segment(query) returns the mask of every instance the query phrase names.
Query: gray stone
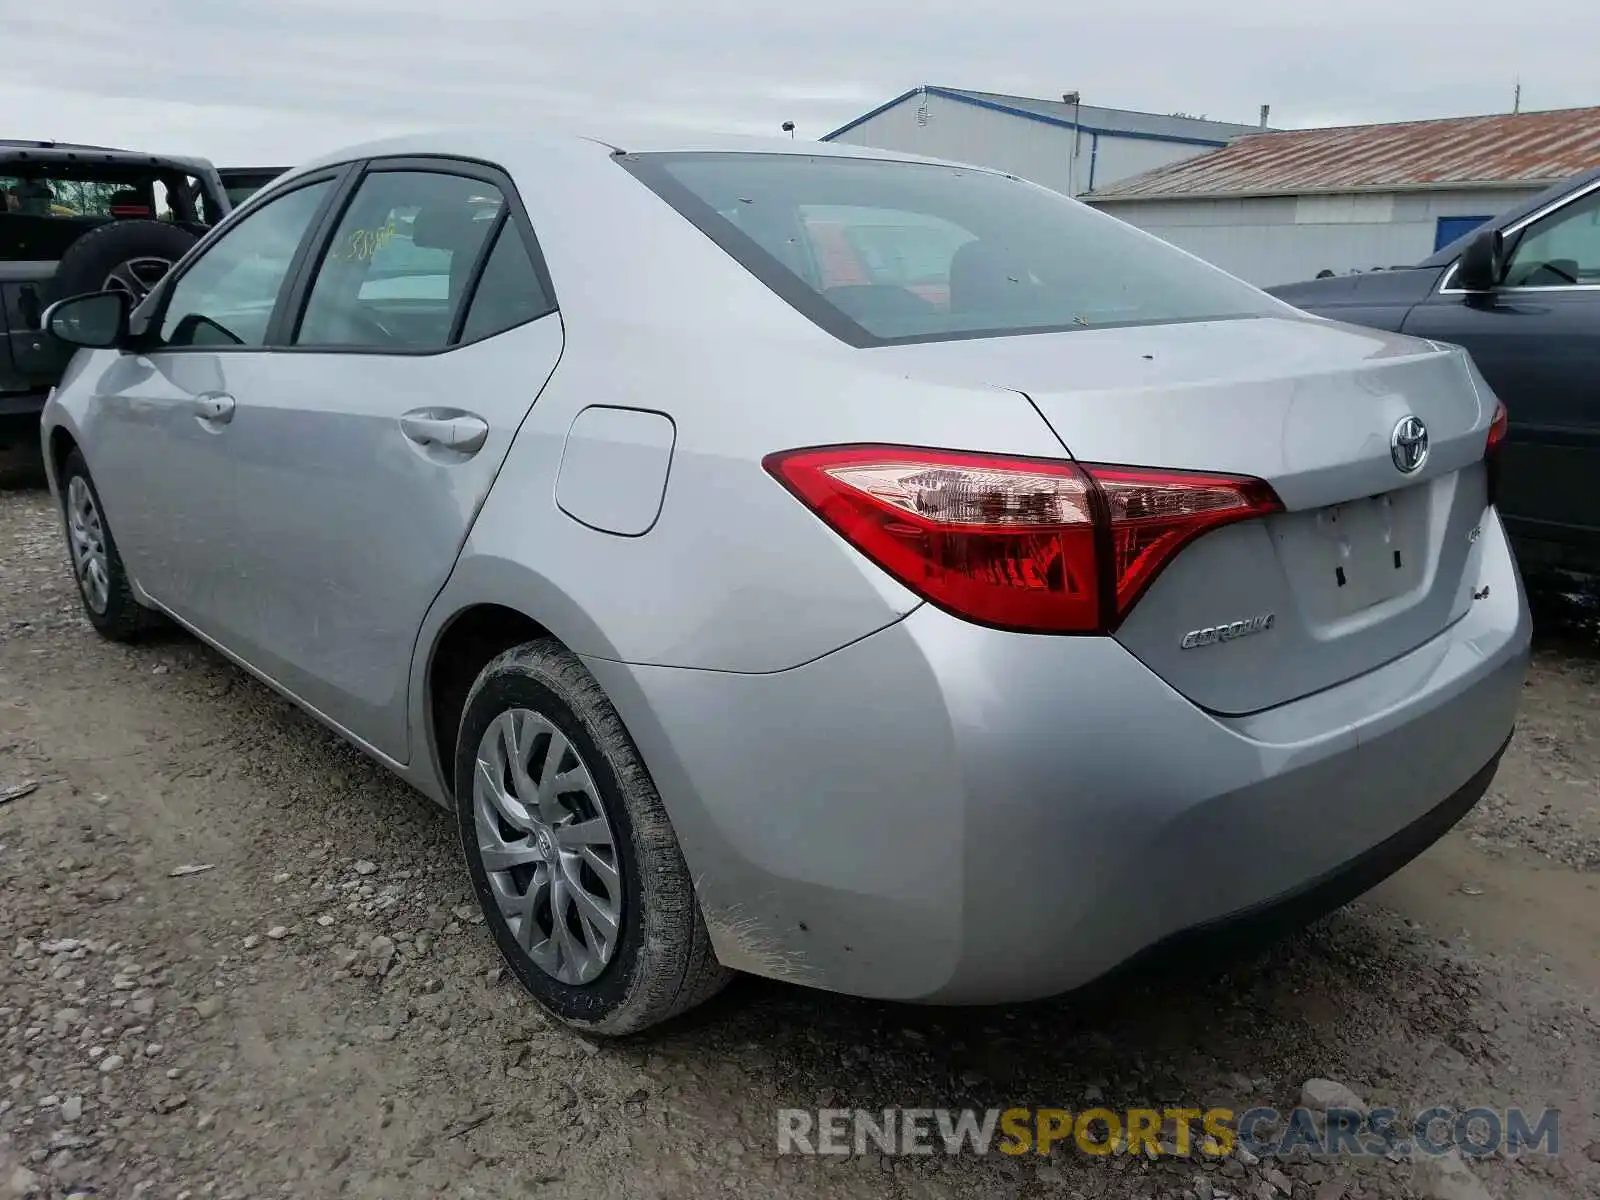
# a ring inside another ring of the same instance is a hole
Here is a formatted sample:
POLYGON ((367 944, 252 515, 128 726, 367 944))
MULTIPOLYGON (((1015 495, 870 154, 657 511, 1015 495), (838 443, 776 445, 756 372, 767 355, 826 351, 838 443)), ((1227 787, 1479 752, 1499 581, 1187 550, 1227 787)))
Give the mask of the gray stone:
POLYGON ((368 951, 377 972, 380 976, 388 974, 392 967, 396 953, 396 945, 393 939, 384 935, 378 935, 370 941, 368 951))
POLYGON ((1301 1106, 1313 1112, 1326 1113, 1334 1109, 1352 1110, 1366 1116, 1369 1110, 1365 1102, 1352 1090, 1342 1083, 1327 1079, 1316 1078, 1308 1080, 1303 1086, 1300 1101, 1301 1106))
POLYGON ((1458 1149, 1452 1148, 1447 1154, 1428 1156, 1416 1161, 1412 1183, 1418 1194, 1428 1200, 1492 1200, 1491 1195, 1463 1159, 1458 1149))
POLYGON ((83 1109, 83 1097, 75 1095, 67 1098, 61 1105, 61 1119, 67 1123, 73 1123, 80 1119, 83 1109))

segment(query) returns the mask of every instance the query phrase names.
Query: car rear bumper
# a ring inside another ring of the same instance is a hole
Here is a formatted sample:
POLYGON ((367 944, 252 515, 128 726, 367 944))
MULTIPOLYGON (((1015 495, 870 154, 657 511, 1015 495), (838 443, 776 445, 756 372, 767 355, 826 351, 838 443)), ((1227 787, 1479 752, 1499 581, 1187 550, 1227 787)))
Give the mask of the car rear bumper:
POLYGON ((738 969, 855 994, 944 1003, 1003 1002, 1041 997, 1078 987, 1172 936, 1295 897, 1343 898, 1327 885, 1352 867, 1400 863, 1442 832, 1484 789, 1513 724, 1527 663, 1531 627, 1524 594, 1497 518, 1485 519, 1479 602, 1455 625, 1403 657, 1336 687, 1248 717, 1219 717, 1193 706, 1111 639, 1014 635, 971 625, 924 605, 898 624, 799 668, 758 676, 590 661, 652 769, 684 848, 720 958, 738 969))

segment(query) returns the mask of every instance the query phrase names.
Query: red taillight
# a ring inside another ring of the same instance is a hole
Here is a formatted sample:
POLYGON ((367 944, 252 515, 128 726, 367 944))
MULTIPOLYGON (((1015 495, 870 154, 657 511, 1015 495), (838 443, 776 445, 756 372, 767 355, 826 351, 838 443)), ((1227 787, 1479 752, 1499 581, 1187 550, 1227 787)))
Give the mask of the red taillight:
POLYGON ((1490 423, 1485 450, 1485 458, 1487 477, 1487 497, 1489 505, 1496 503, 1500 473, 1500 461, 1504 444, 1508 431, 1508 413, 1506 407, 1502 401, 1497 400, 1496 407, 1490 423))
POLYGON ((1167 563, 1195 537, 1219 526, 1279 511, 1283 508, 1270 486, 1256 478, 1086 464, 1086 469, 1107 500, 1114 560, 1112 576, 1115 581, 1116 619, 1120 620, 1167 563))
POLYGON ((1166 563, 1186 544, 1208 529, 1282 509, 1268 484, 1249 478, 903 447, 849 446, 790 451, 767 456, 765 467, 852 545, 912 590, 961 617, 993 626, 1036 632, 1099 632, 1114 628, 1166 563))

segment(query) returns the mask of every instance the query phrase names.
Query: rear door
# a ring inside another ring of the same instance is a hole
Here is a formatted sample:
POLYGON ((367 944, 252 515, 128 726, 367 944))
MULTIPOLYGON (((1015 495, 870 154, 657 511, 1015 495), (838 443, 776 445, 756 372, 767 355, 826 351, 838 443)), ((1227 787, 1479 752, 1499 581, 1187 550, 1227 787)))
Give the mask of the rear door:
POLYGON ((1500 506, 1514 532, 1536 538, 1600 546, 1600 507, 1593 482, 1600 477, 1600 186, 1599 182, 1513 230, 1508 238, 1508 264, 1503 286, 1488 295, 1469 294, 1452 287, 1453 271, 1445 275, 1440 290, 1408 315, 1405 332, 1463 345, 1510 412, 1510 430, 1504 454, 1500 506))
POLYGON ((406 692, 414 639, 430 602, 441 588, 518 427, 556 364, 563 342, 559 315, 527 218, 507 176, 488 167, 450 160, 412 159, 370 163, 330 213, 272 338, 275 348, 227 431, 236 500, 229 541, 239 584, 229 611, 230 648, 316 709, 391 758, 406 759, 406 692))

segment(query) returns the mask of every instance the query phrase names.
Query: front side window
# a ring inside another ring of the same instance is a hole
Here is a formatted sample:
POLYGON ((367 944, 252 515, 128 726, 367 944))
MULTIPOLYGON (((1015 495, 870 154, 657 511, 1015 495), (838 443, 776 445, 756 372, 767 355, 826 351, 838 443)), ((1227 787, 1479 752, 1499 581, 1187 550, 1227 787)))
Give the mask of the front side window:
POLYGON ((802 314, 853 345, 1275 315, 1289 310, 1256 289, 1120 222, 1055 193, 997 173, 933 164, 793 154, 637 154, 623 164, 802 314))
POLYGON ((273 310, 297 250, 332 185, 330 180, 305 186, 269 201, 225 232, 201 255, 173 286, 161 322, 160 339, 166 346, 263 346, 273 310))
POLYGON ((294 340, 299 345, 395 351, 440 349, 448 344, 455 318, 483 249, 499 224, 506 200, 494 185, 463 176, 423 171, 380 171, 367 176, 348 205, 314 278, 307 304, 294 340))
POLYGON ((1522 233, 1511 255, 1504 282, 1511 287, 1564 287, 1600 284, 1600 189, 1532 225, 1522 233))

